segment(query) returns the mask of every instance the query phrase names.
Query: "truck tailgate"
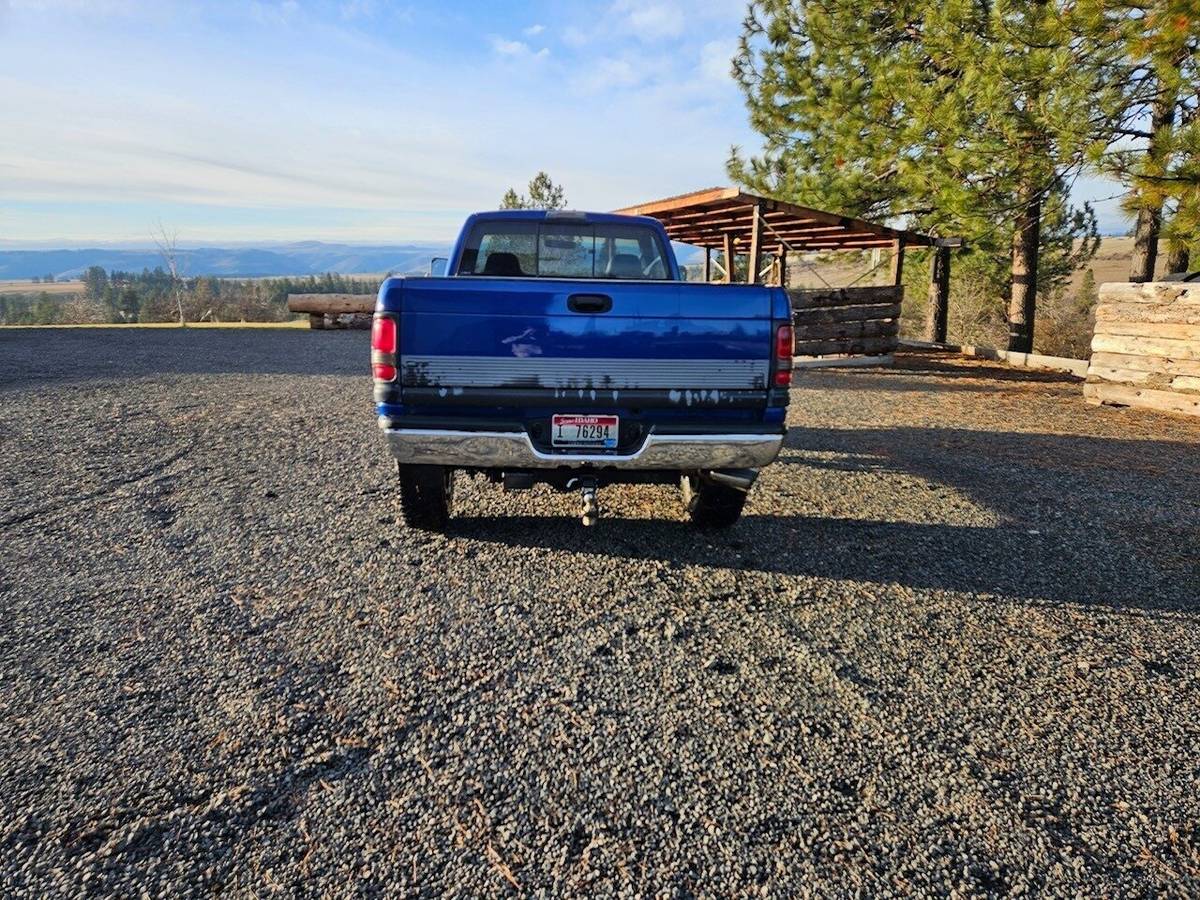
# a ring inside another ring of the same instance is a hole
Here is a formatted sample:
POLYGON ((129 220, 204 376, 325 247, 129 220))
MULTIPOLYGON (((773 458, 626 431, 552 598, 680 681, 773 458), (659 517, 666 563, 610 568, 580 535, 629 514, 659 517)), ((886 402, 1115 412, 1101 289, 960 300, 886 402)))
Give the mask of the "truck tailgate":
POLYGON ((771 295, 769 289, 668 282, 591 282, 498 278, 405 279, 399 319, 399 381, 402 388, 433 389, 444 397, 485 389, 535 389, 555 394, 604 392, 614 404, 620 391, 664 393, 665 402, 708 398, 715 401, 723 391, 762 391, 764 400, 770 377, 771 329, 771 295))

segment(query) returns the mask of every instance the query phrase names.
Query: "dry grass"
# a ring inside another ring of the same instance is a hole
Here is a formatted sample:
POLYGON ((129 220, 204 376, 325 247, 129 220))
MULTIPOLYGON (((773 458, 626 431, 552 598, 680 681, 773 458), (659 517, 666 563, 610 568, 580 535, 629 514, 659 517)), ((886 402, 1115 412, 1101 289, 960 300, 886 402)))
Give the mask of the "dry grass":
POLYGON ((74 281, 45 283, 35 282, 28 280, 15 280, 11 281, 0 281, 0 294, 7 293, 39 293, 43 292, 58 295, 83 293, 85 287, 81 281, 74 281))
MULTIPOLYGON (((1072 292, 1079 287, 1087 268, 1091 268, 1097 285, 1109 282, 1127 282, 1128 278, 1134 242, 1132 237, 1103 237, 1100 248, 1088 267, 1075 272, 1069 285, 1072 292)), ((1156 273, 1161 275, 1165 269, 1166 247, 1161 242, 1156 267, 1156 273)))

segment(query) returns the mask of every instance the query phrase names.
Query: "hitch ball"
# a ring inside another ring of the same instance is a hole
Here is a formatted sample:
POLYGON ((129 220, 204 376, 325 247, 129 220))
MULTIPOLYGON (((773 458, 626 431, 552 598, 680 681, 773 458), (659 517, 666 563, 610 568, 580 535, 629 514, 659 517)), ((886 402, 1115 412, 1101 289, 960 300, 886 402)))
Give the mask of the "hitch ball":
POLYGON ((581 491, 581 517, 583 526, 593 526, 598 521, 600 510, 596 494, 596 490, 594 486, 584 487, 581 491))

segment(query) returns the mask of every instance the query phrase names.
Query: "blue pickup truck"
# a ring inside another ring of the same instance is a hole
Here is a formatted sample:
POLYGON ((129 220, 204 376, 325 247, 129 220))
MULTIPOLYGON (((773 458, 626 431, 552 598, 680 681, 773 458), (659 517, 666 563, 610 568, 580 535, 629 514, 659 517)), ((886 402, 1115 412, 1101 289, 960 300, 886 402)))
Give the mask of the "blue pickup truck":
POLYGON ((444 531, 452 512, 454 476, 460 472, 481 474, 513 491, 539 484, 580 492, 583 524, 594 524, 599 513, 596 490, 619 482, 680 484, 686 511, 698 527, 726 527, 737 521, 758 471, 776 458, 784 437, 793 344, 789 299, 781 288, 684 283, 666 231, 655 219, 608 214, 521 210, 470 215, 454 247, 444 277, 386 279, 379 292, 372 332, 372 367, 379 424, 398 463, 402 512, 409 527, 444 531))

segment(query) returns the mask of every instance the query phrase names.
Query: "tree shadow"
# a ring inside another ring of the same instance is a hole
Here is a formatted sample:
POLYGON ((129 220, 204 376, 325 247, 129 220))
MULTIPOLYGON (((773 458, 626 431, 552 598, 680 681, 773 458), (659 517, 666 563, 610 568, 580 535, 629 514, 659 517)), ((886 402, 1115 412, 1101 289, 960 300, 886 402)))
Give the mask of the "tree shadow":
POLYGON ((979 358, 966 358, 949 352, 918 349, 906 349, 896 354, 894 365, 867 369, 833 367, 812 369, 797 369, 795 380, 797 387, 804 387, 807 378, 817 375, 821 381, 836 380, 839 387, 877 391, 931 391, 993 392, 996 387, 972 382, 986 382, 1077 385, 1083 380, 1068 373, 1019 368, 979 358))
POLYGON ((982 378, 993 380, 1013 382, 1050 383, 1054 382, 1077 383, 1084 380, 1070 373, 1015 367, 1002 362, 978 357, 966 357, 954 352, 916 348, 905 348, 896 356, 896 364, 890 371, 927 374, 935 374, 941 377, 958 378, 982 378))

